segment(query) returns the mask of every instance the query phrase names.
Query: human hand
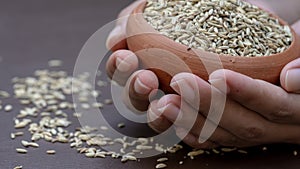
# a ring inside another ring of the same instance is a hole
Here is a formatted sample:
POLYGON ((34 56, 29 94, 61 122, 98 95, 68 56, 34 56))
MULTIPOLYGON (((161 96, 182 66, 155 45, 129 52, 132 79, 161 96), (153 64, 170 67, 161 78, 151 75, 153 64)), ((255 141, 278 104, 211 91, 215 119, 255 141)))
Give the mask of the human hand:
MULTIPOLYGON (((179 113, 183 115, 181 120, 179 119, 175 125, 178 136, 182 138, 185 142, 193 147, 202 148, 209 148, 219 146, 235 146, 242 147, 274 142, 295 142, 296 139, 287 133, 294 133, 293 135, 299 135, 296 131, 300 129, 294 123, 290 124, 286 121, 286 124, 279 123, 275 120, 267 120, 261 116, 258 112, 246 108, 240 103, 236 101, 227 93, 231 98, 227 100, 223 117, 219 125, 210 139, 203 143, 198 143, 198 137, 203 125, 206 120, 207 111, 210 105, 210 93, 211 85, 208 83, 190 74, 180 74, 174 77, 173 82, 179 77, 187 78, 187 80, 196 79, 201 90, 199 92, 202 98, 208 98, 200 101, 199 113, 192 130, 188 131, 184 129, 185 124, 189 122, 187 117, 189 113, 194 112, 195 108, 187 102, 181 100, 189 100, 183 93, 178 92, 182 96, 174 95, 167 95, 159 100, 152 102, 148 111, 149 125, 157 131, 163 131, 172 125, 179 113), (179 105, 184 105, 180 112, 178 110, 179 105), (293 132, 285 132, 290 129, 293 132), (277 134, 282 130, 282 134, 277 134), (273 131, 276 131, 275 136, 273 131), (234 112, 240 112, 237 114, 234 112)), ((151 71, 143 70, 137 71, 138 67, 138 60, 134 53, 128 50, 125 39, 126 25, 127 20, 124 18, 119 20, 116 27, 109 36, 107 46, 115 51, 109 59, 107 63, 107 71, 110 76, 116 75, 113 79, 123 85, 128 84, 130 103, 127 102, 128 105, 132 105, 139 110, 147 110, 149 103, 149 94, 158 88, 158 81, 156 76, 151 71)), ((225 71, 226 77, 230 75, 241 80, 247 79, 252 82, 258 81, 230 71, 225 71)), ((121 12, 120 17, 129 14, 142 0, 136 2, 121 12)), ((176 88, 177 83, 173 83, 172 87, 176 88)), ((282 89, 276 87, 277 90, 282 89)), ((230 80, 228 77, 226 80, 230 80)))
POLYGON ((127 84, 126 88, 130 99, 124 99, 125 104, 133 110, 144 111, 148 110, 149 100, 149 95, 158 88, 158 80, 155 74, 148 70, 138 70, 139 65, 137 56, 134 53, 127 49, 126 36, 126 25, 128 17, 135 7, 144 2, 146 0, 138 0, 133 3, 129 6, 120 12, 115 28, 111 32, 107 40, 107 48, 112 50, 113 54, 109 58, 106 65, 106 69, 108 76, 121 85, 127 84))
MULTIPOLYGON (((150 107, 149 116, 154 118, 158 116, 175 123, 176 129, 179 136, 183 136, 183 140, 188 144, 194 147, 201 148, 205 148, 219 146, 231 146, 244 147, 272 143, 293 143, 300 144, 300 107, 299 103, 300 99, 300 95, 295 93, 300 92, 300 58, 286 65, 281 74, 281 78, 282 88, 261 80, 256 80, 241 74, 228 70, 217 70, 210 75, 210 84, 195 75, 187 73, 182 73, 175 76, 172 80, 171 85, 174 90, 181 95, 166 95, 158 101, 152 103, 150 107), (227 94, 227 98, 225 108, 221 120, 219 124, 212 124, 218 127, 213 134, 208 140, 207 144, 200 144, 198 140, 200 132, 202 129, 210 108, 211 102, 211 90, 215 90, 221 94, 227 94), (197 110, 199 114, 193 127, 190 131, 186 130, 190 125, 193 120, 188 117, 197 110), (195 93, 197 90, 200 97, 200 102, 199 107, 194 107, 195 93), (224 90, 221 85, 224 81, 227 85, 228 89, 224 90)), ((155 120, 150 124, 158 130, 162 131, 169 127, 159 120, 155 120)))

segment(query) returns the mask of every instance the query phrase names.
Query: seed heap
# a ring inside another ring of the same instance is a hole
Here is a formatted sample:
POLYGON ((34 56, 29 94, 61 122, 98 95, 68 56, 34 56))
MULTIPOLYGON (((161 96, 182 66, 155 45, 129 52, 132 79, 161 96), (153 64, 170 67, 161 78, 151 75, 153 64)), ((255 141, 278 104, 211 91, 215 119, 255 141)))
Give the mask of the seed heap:
MULTIPOLYGON (((21 144, 24 148, 16 148, 16 152, 22 154, 26 154, 30 151, 26 149, 30 147, 37 148, 41 146, 37 143, 40 139, 52 143, 61 143, 70 144, 70 147, 76 149, 78 153, 83 154, 88 158, 102 158, 111 157, 116 159, 120 158, 121 162, 132 161, 138 161, 136 154, 142 154, 146 151, 151 150, 157 151, 163 153, 175 153, 183 147, 179 145, 171 147, 165 147, 161 144, 155 143, 153 138, 144 138, 130 139, 126 137, 120 138, 113 138, 106 136, 109 132, 108 126, 102 126, 95 128, 89 126, 79 127, 74 131, 68 129, 72 123, 69 118, 70 114, 76 117, 80 117, 82 113, 74 112, 75 106, 81 106, 84 110, 95 108, 102 108, 107 105, 113 104, 112 100, 107 98, 103 98, 103 103, 99 102, 88 104, 89 97, 96 97, 101 95, 101 91, 92 89, 92 85, 88 83, 89 74, 85 73, 76 77, 68 76, 65 71, 36 70, 34 76, 22 78, 16 77, 12 79, 14 92, 14 97, 18 99, 20 103, 23 107, 14 119, 15 129, 20 130, 26 128, 31 135, 31 141, 21 140, 21 144), (78 95, 80 103, 76 105, 68 99, 71 94, 78 95), (121 148, 116 152, 103 150, 101 147, 116 146, 117 145, 121 148)), ((17 131, 10 134, 11 139, 24 135, 24 131, 17 131)), ((48 62, 50 67, 57 67, 63 63, 58 60, 48 62)), ((99 87, 107 86, 107 82, 99 80, 97 83, 99 87)), ((0 94, 4 99, 10 96, 6 91, 1 91, 0 94)), ((47 150, 45 154, 52 155, 56 154, 56 150, 47 150)), ((12 106, 8 105, 5 111, 12 111, 12 106)), ((126 126, 122 122, 118 124, 119 129, 126 126)))
POLYGON ((281 25, 278 20, 256 6, 240 0, 149 0, 144 11, 144 17, 149 24, 162 34, 174 40, 191 48, 201 49, 207 51, 226 55, 252 57, 261 56, 267 56, 285 51, 290 45, 292 41, 292 36, 291 31, 288 25, 281 25))
MULTIPOLYGON (((171 147, 167 147, 161 144, 155 142, 154 138, 138 138, 134 139, 125 137, 119 138, 113 138, 108 136, 110 132, 108 126, 102 126, 95 128, 88 126, 78 127, 75 131, 68 128, 72 124, 69 118, 70 114, 77 117, 82 113, 74 112, 74 108, 76 105, 72 102, 68 101, 68 96, 74 92, 79 96, 81 104, 86 102, 91 97, 96 97, 101 95, 101 91, 93 90, 87 79, 90 76, 86 73, 76 77, 68 76, 66 72, 62 71, 36 70, 33 77, 20 78, 16 77, 12 79, 15 99, 17 98, 23 107, 16 116, 14 120, 16 130, 21 130, 26 128, 31 135, 31 141, 21 140, 22 147, 16 148, 16 152, 20 154, 30 154, 28 147, 37 148, 41 146, 37 143, 40 139, 52 143, 59 143, 68 144, 78 152, 88 158, 103 158, 110 157, 121 160, 121 162, 134 161, 139 161, 136 156, 150 150, 156 151, 164 154, 171 153, 176 153, 184 147, 180 145, 175 145, 171 147), (110 146, 119 146, 119 151, 107 151, 103 149, 110 146)), ((111 99, 102 98, 104 103, 98 102, 88 106, 86 109, 97 108, 101 108, 113 103, 111 99)), ((198 150, 193 150, 186 155, 192 159, 204 153, 210 154, 210 151, 198 150)), ((166 168, 167 164, 168 158, 164 157, 158 159, 154 168, 166 168)), ((219 150, 212 150, 215 154, 219 154, 221 150, 224 153, 238 150, 234 148, 223 148, 219 150)), ((23 136, 25 131, 17 131, 10 134, 11 139, 23 136)), ((56 151, 53 149, 45 151, 49 155, 55 155, 56 151)), ((106 86, 107 82, 99 81, 100 87, 106 86)), ((1 92, 7 99, 10 95, 7 92, 1 92)), ((125 127, 125 123, 118 123, 119 128, 125 127)), ((243 150, 236 151, 245 155, 247 152, 243 150)), ((179 161, 178 164, 183 164, 183 161, 179 161)), ((22 168, 22 166, 18 166, 15 168, 22 168)), ((2 104, 1 99, 0 104, 2 104)))
MULTIPOLYGON (((76 131, 69 131, 68 127, 72 124, 68 117, 70 111, 74 111, 75 104, 67 100, 68 96, 72 94, 78 95, 80 103, 79 104, 84 110, 95 108, 103 108, 104 105, 109 105, 113 103, 111 99, 103 99, 103 103, 93 103, 91 106, 87 101, 92 97, 96 97, 100 95, 101 91, 92 90, 92 85, 88 83, 88 73, 83 74, 78 77, 74 77, 68 76, 66 72, 62 71, 37 70, 34 77, 18 78, 13 78, 15 97, 20 100, 20 103, 24 106, 14 120, 15 124, 15 129, 21 129, 27 127, 31 135, 31 142, 23 140, 20 142, 25 148, 30 147, 40 147, 36 142, 42 139, 49 142, 69 143, 71 148, 76 148, 79 153, 84 153, 86 157, 93 158, 102 158, 109 156, 116 158, 122 157, 121 162, 132 161, 136 161, 137 159, 134 155, 143 151, 155 149, 154 140, 149 138, 139 138, 135 140, 130 140, 125 137, 123 138, 112 138, 105 136, 109 129, 107 126, 100 126, 99 128, 95 128, 87 126, 77 128, 76 131), (99 146, 111 146, 114 145, 120 145, 120 152, 107 152, 99 148, 99 146), (33 118, 38 118, 39 122, 34 122, 33 118)), ((14 139, 17 134, 20 135, 20 133, 11 133, 11 138, 14 139)), ((22 150, 18 149, 17 152, 22 153, 27 153, 26 149, 22 150)), ((77 112, 71 113, 76 117, 80 116, 81 114, 77 112)), ((118 125, 121 128, 126 126, 123 122, 118 125)), ((48 150, 46 154, 53 154, 56 152, 48 150)), ((161 148, 165 151, 169 151, 174 150, 171 148, 167 149, 161 148)), ((106 83, 101 83, 102 86, 106 83)))

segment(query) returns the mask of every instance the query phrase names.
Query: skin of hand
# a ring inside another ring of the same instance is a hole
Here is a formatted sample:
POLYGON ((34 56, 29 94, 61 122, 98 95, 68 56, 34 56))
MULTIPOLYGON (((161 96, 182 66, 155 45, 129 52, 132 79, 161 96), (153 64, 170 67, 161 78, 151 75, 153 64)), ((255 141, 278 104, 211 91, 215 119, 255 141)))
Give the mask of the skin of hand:
MULTIPOLYGON (((107 42, 107 47, 114 51, 107 62, 106 68, 109 76, 127 89, 129 99, 125 99, 125 103, 131 108, 141 111, 147 111, 148 118, 150 127, 159 132, 163 131, 174 125, 177 134, 184 142, 193 147, 198 148, 211 148, 221 146, 227 146, 246 147, 271 143, 293 143, 300 144, 300 104, 296 104, 300 102, 300 84, 300 58, 286 65, 281 74, 281 87, 270 84, 264 81, 253 79, 244 75, 228 70, 217 70, 211 74, 209 83, 192 74, 186 73, 181 73, 174 76, 170 85, 179 95, 172 94, 166 95, 159 99, 149 102, 149 96, 158 89, 159 84, 156 76, 153 72, 146 70, 138 70, 138 59, 136 55, 127 49, 125 32, 126 30, 127 17, 136 6, 146 0, 140 0, 135 2, 121 12, 116 26, 109 36, 107 42), (219 124, 215 124, 207 117, 210 107, 211 91, 214 90, 221 95, 227 95, 225 107, 221 120, 219 124), (199 143, 199 135, 203 126, 206 121, 217 127, 214 133, 208 140, 203 143, 199 143), (186 129, 190 122, 189 118, 192 113, 197 113, 197 117, 193 127, 188 132, 186 129), (193 104, 195 91, 200 95, 200 103, 193 104), (227 89, 225 90, 219 85, 223 83, 227 83, 227 89)), ((296 31, 300 32, 300 21, 292 25, 296 31)))

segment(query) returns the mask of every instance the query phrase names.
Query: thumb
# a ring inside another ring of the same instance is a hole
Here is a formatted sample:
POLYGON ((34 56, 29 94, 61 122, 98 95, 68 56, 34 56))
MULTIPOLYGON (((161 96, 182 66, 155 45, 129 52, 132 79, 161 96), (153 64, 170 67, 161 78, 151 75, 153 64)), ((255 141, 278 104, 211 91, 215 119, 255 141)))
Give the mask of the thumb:
POLYGON ((285 66, 281 73, 280 82, 281 80, 281 85, 286 91, 296 93, 300 93, 300 58, 291 62, 285 66))
POLYGON ((126 26, 129 16, 134 9, 139 5, 144 2, 146 1, 144 0, 138 0, 136 1, 121 11, 116 22, 116 26, 110 33, 107 39, 106 44, 107 48, 113 51, 115 51, 121 49, 125 49, 127 48, 126 37, 126 26))

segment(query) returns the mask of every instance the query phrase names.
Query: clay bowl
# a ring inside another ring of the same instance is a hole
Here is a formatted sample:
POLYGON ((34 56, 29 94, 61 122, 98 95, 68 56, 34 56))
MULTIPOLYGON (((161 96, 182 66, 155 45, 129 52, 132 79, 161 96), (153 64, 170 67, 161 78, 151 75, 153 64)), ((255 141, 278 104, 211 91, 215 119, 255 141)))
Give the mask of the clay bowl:
MULTIPOLYGON (((293 36, 293 40, 291 46, 285 51, 281 53, 269 56, 255 57, 246 57, 225 55, 221 55, 196 49, 190 49, 186 46, 176 42, 163 35, 158 33, 143 17, 142 14, 146 3, 143 3, 137 7, 129 18, 127 25, 127 38, 128 48, 132 51, 136 53, 143 67, 143 68, 152 70, 159 77, 160 88, 167 93, 173 93, 173 90, 169 86, 171 78, 176 74, 182 72, 190 72, 195 74, 203 79, 208 80, 209 74, 216 70, 221 68, 228 69, 241 73, 256 79, 260 79, 274 84, 279 85, 280 73, 284 66, 291 61, 294 60, 300 56, 300 41, 294 30, 291 28, 293 36)), ((282 24, 286 24, 286 22, 274 15, 273 16, 278 18, 282 24)))

